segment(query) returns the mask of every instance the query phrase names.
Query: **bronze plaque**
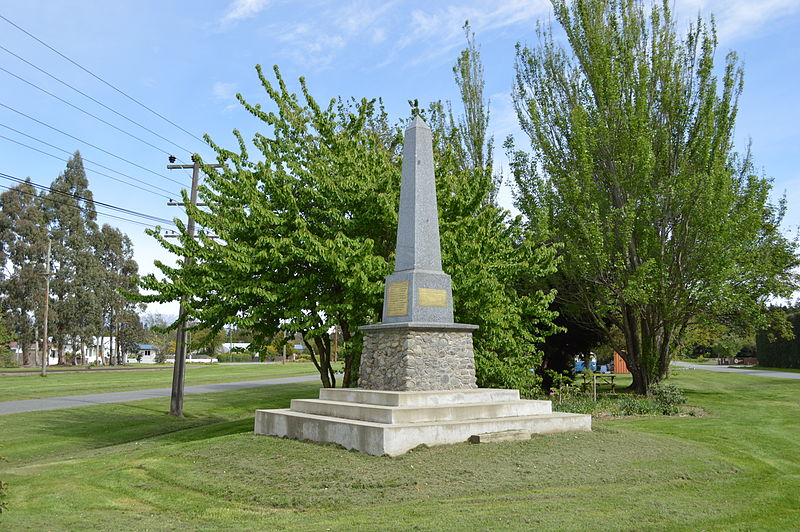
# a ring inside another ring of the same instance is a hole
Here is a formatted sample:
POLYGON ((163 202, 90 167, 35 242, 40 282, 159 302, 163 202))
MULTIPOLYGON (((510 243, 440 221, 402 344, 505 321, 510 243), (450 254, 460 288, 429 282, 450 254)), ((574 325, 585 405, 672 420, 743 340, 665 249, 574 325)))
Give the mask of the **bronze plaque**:
POLYGON ((446 307, 447 299, 447 290, 423 288, 418 288, 418 297, 420 306, 431 307, 446 307))
POLYGON ((388 286, 387 295, 387 312, 388 316, 393 317, 404 316, 408 315, 408 288, 409 280, 404 281, 390 282, 388 286))

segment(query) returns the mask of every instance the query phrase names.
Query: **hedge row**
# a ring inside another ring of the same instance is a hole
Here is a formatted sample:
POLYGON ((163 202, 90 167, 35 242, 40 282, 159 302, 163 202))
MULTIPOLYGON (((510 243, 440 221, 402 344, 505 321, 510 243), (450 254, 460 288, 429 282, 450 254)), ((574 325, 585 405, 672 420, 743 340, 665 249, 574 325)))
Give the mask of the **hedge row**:
POLYGON ((778 337, 770 341, 765 334, 759 334, 756 338, 756 347, 758 360, 760 366, 782 368, 793 368, 800 369, 800 314, 790 314, 788 319, 792 325, 794 333, 794 339, 788 340, 778 337))

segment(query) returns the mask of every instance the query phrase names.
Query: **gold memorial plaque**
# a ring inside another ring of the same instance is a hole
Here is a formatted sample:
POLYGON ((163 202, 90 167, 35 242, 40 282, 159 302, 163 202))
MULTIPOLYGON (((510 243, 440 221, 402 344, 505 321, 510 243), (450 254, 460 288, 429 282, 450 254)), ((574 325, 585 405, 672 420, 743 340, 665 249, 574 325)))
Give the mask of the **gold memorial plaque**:
POLYGON ((431 307, 445 307, 447 300, 447 290, 423 288, 418 288, 418 295, 420 306, 431 307))
POLYGON ((387 310, 388 316, 393 317, 404 316, 408 315, 408 288, 409 280, 404 281, 390 282, 388 286, 387 295, 387 310))

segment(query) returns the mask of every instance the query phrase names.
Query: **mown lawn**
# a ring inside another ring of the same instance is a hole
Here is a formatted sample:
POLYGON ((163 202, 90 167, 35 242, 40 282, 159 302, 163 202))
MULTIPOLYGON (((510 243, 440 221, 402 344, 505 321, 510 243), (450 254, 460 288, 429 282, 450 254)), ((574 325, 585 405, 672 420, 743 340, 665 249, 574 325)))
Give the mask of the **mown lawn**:
MULTIPOLYGON (((17 375, 0 375, 0 401, 88 394, 132 390, 171 387, 172 372, 169 368, 161 370, 117 371, 49 372, 45 378, 35 374, 17 375)), ((192 385, 222 383, 316 374, 317 370, 311 362, 293 362, 285 364, 220 365, 187 366, 185 385, 192 385)))
POLYGON ((10 484, 9 512, 0 515, 0 529, 19 530, 490 530, 791 530, 800 524, 800 382, 711 372, 677 370, 671 381, 686 391, 691 405, 705 409, 702 417, 636 418, 597 421, 593 433, 540 436, 524 442, 420 448, 398 458, 374 457, 328 445, 252 436, 254 409, 286 406, 292 397, 315 397, 318 384, 306 383, 187 397, 187 419, 174 419, 163 414, 163 401, 153 400, 0 417, 0 452, 10 461, 0 467, 0 477, 10 484))

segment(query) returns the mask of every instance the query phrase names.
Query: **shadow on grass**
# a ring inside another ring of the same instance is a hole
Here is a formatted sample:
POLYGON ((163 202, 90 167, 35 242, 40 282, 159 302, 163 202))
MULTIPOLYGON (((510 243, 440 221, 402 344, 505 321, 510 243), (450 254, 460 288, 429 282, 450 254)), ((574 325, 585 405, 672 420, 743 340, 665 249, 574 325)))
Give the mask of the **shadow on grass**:
POLYGON ((176 418, 167 414, 169 399, 150 399, 141 401, 37 412, 4 416, 2 452, 17 464, 26 463, 41 457, 84 452, 144 440, 153 439, 167 444, 199 441, 220 436, 253 431, 254 411, 261 408, 285 408, 294 397, 310 397, 317 394, 318 384, 298 383, 234 391, 187 396, 184 405, 185 418, 176 418))

